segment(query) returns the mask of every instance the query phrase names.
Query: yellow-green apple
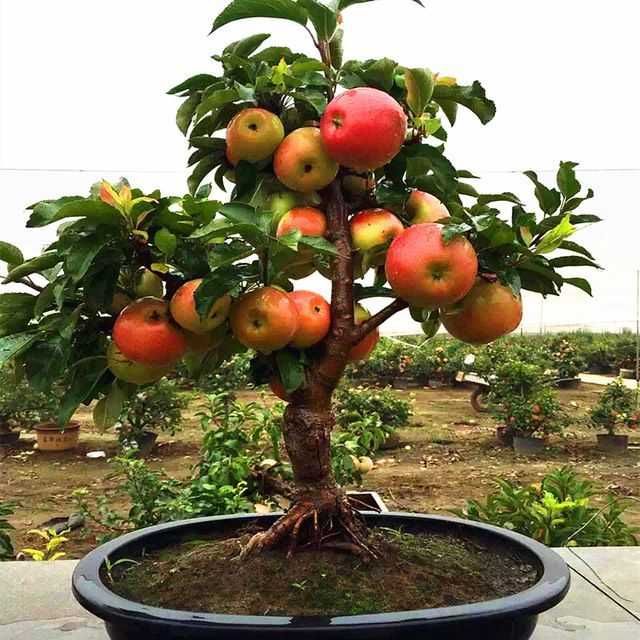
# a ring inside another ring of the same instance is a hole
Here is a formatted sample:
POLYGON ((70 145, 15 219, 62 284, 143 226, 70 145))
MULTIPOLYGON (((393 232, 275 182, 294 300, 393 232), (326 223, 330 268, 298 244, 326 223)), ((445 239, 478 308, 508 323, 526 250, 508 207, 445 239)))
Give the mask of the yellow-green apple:
POLYGON ((477 254, 469 241, 461 235, 448 242, 444 241, 441 225, 432 222, 411 226, 395 238, 388 250, 385 265, 387 279, 395 294, 412 306, 429 309, 453 304, 464 297, 471 289, 477 276, 478 266, 477 254))
POLYGON ((291 343, 292 346, 303 349, 313 346, 322 340, 328 333, 331 323, 331 308, 328 302, 320 295, 314 292, 301 290, 289 294, 289 298, 293 301, 298 313, 298 328, 291 343))
POLYGON ((487 344, 515 330, 520 324, 523 314, 522 300, 508 287, 498 282, 489 282, 479 278, 469 293, 460 301, 448 307, 441 309, 440 316, 443 324, 451 335, 465 342, 473 344, 487 344))
POLYGON ((373 171, 387 164, 398 154, 405 140, 407 129, 407 118, 400 104, 387 93, 373 88, 361 87, 346 91, 332 100, 327 107, 321 120, 322 138, 330 156, 341 165, 359 172, 373 171))
POLYGON ((107 349, 107 364, 112 373, 119 379, 125 382, 138 385, 149 384, 158 381, 170 372, 174 364, 164 365, 155 365, 143 364, 126 358, 118 348, 114 341, 111 341, 107 349))
POLYGON ((386 246, 397 236, 403 232, 404 228, 401 221, 391 212, 384 209, 379 208, 360 211, 352 218, 350 225, 353 248, 360 251, 369 251, 386 246))
POLYGON ((140 268, 135 275, 134 287, 136 298, 152 297, 161 298, 163 297, 164 293, 163 281, 159 276, 148 269, 144 268, 140 268))
POLYGON ((195 279, 184 284, 175 292, 170 303, 170 310, 174 320, 183 328, 194 334, 205 334, 212 331, 222 324, 227 319, 231 304, 231 296, 225 295, 216 300, 205 318, 201 318, 197 310, 195 298, 196 291, 202 283, 202 279, 195 279))
POLYGON ((450 217, 449 211, 439 199, 428 193, 418 190, 413 190, 406 204, 406 211, 410 218, 411 224, 417 224, 433 222, 437 222, 450 217))
POLYGON ((268 353, 282 348, 289 344, 297 332, 298 326, 298 314, 295 305, 290 298, 288 293, 274 287, 264 287, 252 291, 244 295, 232 306, 230 317, 231 326, 233 333, 239 342, 247 347, 261 352, 268 353))
POLYGON ((327 186, 336 178, 339 168, 338 164, 329 156, 324 146, 319 129, 315 127, 304 127, 291 132, 279 146, 274 157, 274 171, 279 181, 291 190, 306 193, 319 190, 327 186))
POLYGON ((113 340, 118 348, 126 358, 143 364, 154 365, 169 365, 180 359, 184 354, 187 348, 186 338, 180 328, 174 323, 170 313, 168 303, 158 298, 147 297, 135 301, 123 310, 116 320, 113 330, 113 340))
MULTIPOLYGON (((376 346, 380 338, 379 329, 377 328, 366 335, 363 339, 352 347, 349 353, 348 358, 350 362, 362 361, 367 359, 376 346)), ((371 317, 370 312, 360 304, 355 304, 354 319, 356 325, 360 325, 371 317)))
POLYGON ((274 114, 262 108, 249 108, 241 111, 232 119, 228 126, 226 135, 227 145, 226 155, 230 163, 235 166, 241 161, 256 163, 267 159, 274 153, 284 138, 285 131, 281 120, 274 114))
POLYGON ((300 205, 301 196, 297 193, 292 191, 280 191, 270 195, 267 200, 267 207, 273 214, 273 219, 274 229, 278 225, 283 216, 291 210, 300 205))
MULTIPOLYGON (((278 239, 294 231, 299 231, 303 236, 322 237, 327 231, 326 215, 321 211, 312 207, 296 207, 285 214, 278 226, 276 233, 278 239)), ((311 275, 316 269, 313 260, 313 250, 309 248, 299 247, 296 255, 286 267, 286 275, 294 279, 300 279, 311 275)))

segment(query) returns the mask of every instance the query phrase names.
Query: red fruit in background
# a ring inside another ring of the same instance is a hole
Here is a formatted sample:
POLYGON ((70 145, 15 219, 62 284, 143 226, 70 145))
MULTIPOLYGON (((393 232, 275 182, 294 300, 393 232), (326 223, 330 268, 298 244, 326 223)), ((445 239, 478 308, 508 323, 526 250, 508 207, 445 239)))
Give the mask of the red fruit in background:
MULTIPOLYGON (((379 330, 377 328, 351 348, 347 359, 351 362, 366 360, 375 348, 380 338, 379 330)), ((369 311, 360 304, 355 304, 355 325, 361 324, 371 317, 369 311)))
POLYGON ((413 306, 427 309, 450 305, 463 298, 471 289, 475 282, 478 269, 477 255, 470 242, 465 237, 457 237, 446 244, 443 239, 442 226, 432 223, 427 223, 409 227, 393 241, 387 252, 385 267, 388 281, 397 296, 413 306))
POLYGON ((402 223, 394 214, 387 210, 378 208, 358 212, 352 219, 350 225, 353 246, 355 250, 364 251, 369 251, 377 247, 381 247, 386 245, 404 230, 402 223))
POLYGON ((413 190, 406 204, 406 211, 410 218, 412 224, 432 223, 450 217, 449 211, 439 199, 428 193, 418 190, 413 190))
POLYGON ((183 356, 187 348, 186 338, 180 329, 173 323, 169 310, 169 305, 163 300, 149 297, 138 300, 126 307, 118 317, 113 328, 113 339, 115 344, 124 357, 135 362, 151 365, 167 365, 175 362, 183 356))
POLYGON ((377 169, 385 165, 396 156, 405 140, 407 128, 407 118, 400 104, 389 95, 377 89, 362 87, 349 90, 333 99, 327 107, 321 120, 321 128, 322 138, 330 156, 340 164, 361 173, 377 169))
POLYGON ((232 307, 230 317, 231 328, 236 338, 244 345, 257 351, 268 353, 283 348, 291 342, 298 328, 298 315, 296 307, 287 293, 273 287, 264 287, 253 291, 240 298, 232 307))
POLYGON ((278 225, 276 234, 278 238, 297 230, 304 236, 324 236, 327 230, 327 223, 325 214, 318 209, 311 207, 296 207, 287 212, 281 219, 278 225))
POLYGON ((336 178, 339 168, 338 164, 330 157, 323 143, 319 129, 315 127, 304 127, 291 132, 279 146, 274 156, 274 171, 279 181, 291 190, 306 193, 319 190, 327 186, 336 178))
POLYGON ((520 324, 523 314, 523 307, 521 298, 515 295, 512 290, 498 282, 492 283, 479 279, 468 294, 457 303, 449 307, 441 309, 440 317, 444 326, 451 335, 465 342, 473 344, 486 344, 515 330, 520 324))
POLYGON ((228 126, 226 136, 227 148, 226 155, 230 163, 235 166, 242 160, 254 163, 268 159, 275 151, 284 138, 285 131, 282 123, 276 115, 264 109, 258 108, 249 108, 241 111, 232 119, 228 126))
POLYGON ((172 297, 170 304, 170 310, 174 319, 180 326, 194 334, 204 334, 214 330, 224 322, 228 316, 231 304, 231 296, 225 295, 215 301, 206 319, 201 318, 196 307, 195 294, 203 279, 197 279, 188 282, 181 286, 172 297))
POLYGON ((286 402, 290 402, 290 397, 280 379, 277 375, 271 377, 269 382, 269 386, 271 390, 277 397, 286 402))
POLYGON ((299 324, 291 345, 298 348, 308 348, 320 342, 328 333, 331 323, 331 308, 328 302, 319 294, 309 291, 296 291, 288 295, 297 308, 299 324))

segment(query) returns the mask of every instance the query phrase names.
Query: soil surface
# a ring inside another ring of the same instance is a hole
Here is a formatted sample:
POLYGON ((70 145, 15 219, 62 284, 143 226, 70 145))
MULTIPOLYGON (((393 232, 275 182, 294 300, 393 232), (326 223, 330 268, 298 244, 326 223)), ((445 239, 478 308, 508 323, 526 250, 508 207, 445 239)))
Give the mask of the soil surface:
MULTIPOLYGON (((629 523, 640 527, 640 433, 632 432, 630 450, 622 456, 605 455, 597 450, 595 432, 587 427, 586 414, 604 387, 582 384, 579 389, 559 390, 559 398, 573 421, 563 437, 553 436, 543 455, 535 458, 518 457, 511 449, 500 447, 496 442, 494 420, 488 415, 475 413, 469 403, 470 389, 454 388, 396 391, 403 398, 415 393, 415 414, 412 425, 400 430, 400 445, 396 449, 378 452, 375 469, 365 477, 363 489, 378 491, 391 510, 433 513, 461 507, 468 498, 482 499, 492 488, 492 479, 502 477, 524 483, 537 483, 549 471, 567 463, 593 481, 600 490, 631 498, 630 507, 623 518, 629 523)), ((70 452, 50 453, 33 450, 34 434, 23 433, 19 450, 0 451, 0 500, 10 499, 20 503, 10 521, 17 529, 12 534, 16 550, 32 545, 36 541, 27 535, 28 530, 42 525, 52 517, 68 515, 77 509, 71 492, 85 486, 93 497, 107 495, 114 509, 129 509, 119 490, 120 480, 108 460, 117 454, 118 446, 114 433, 100 434, 92 425, 90 409, 83 409, 75 417, 82 425, 79 448, 70 452), (107 459, 87 459, 86 452, 104 450, 107 459)), ((187 478, 198 459, 202 433, 196 414, 201 400, 193 396, 184 415, 184 429, 172 438, 162 435, 149 461, 151 466, 177 478, 187 478)), ((69 558, 79 558, 96 545, 96 540, 104 531, 89 522, 85 528, 71 532, 64 548, 69 558)), ((244 392, 238 395, 244 400, 256 399, 256 393, 244 392)))
POLYGON ((379 559, 366 562, 352 555, 328 551, 300 552, 287 560, 284 551, 269 551, 241 561, 238 557, 239 550, 248 542, 249 536, 220 540, 194 540, 147 555, 136 565, 119 565, 105 581, 113 581, 113 590, 124 597, 147 605, 178 610, 238 615, 331 616, 402 611, 457 605, 493 599, 517 593, 535 584, 538 578, 535 560, 517 553, 515 548, 497 547, 495 542, 442 533, 414 535, 385 529, 374 529, 367 543, 378 551, 379 559))

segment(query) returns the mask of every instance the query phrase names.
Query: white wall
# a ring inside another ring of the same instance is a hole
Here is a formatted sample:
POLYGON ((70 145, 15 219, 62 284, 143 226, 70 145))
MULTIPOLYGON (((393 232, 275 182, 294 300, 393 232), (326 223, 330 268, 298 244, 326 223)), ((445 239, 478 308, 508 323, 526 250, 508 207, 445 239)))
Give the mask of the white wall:
MULTIPOLYGON (((637 33, 640 8, 627 0, 519 0, 429 0, 424 11, 408 0, 383 0, 350 8, 346 14, 348 57, 361 58, 386 55, 408 65, 425 65, 464 81, 480 79, 498 105, 498 117, 485 128, 472 117, 462 117, 451 138, 448 152, 457 165, 485 174, 482 189, 529 193, 528 180, 510 172, 533 168, 547 178, 560 159, 581 161, 581 180, 598 191, 588 210, 602 215, 607 221, 586 231, 581 240, 592 248, 608 271, 589 275, 594 284, 595 301, 573 290, 560 300, 528 299, 524 327, 530 330, 559 325, 619 328, 632 325, 635 317, 635 270, 640 267, 636 245, 640 229, 640 206, 634 196, 640 176, 637 65, 640 55, 637 33)), ((187 2, 47 0, 0 0, 0 156, 1 238, 21 245, 27 253, 35 253, 50 236, 50 230, 24 232, 25 205, 71 192, 84 193, 97 178, 115 179, 123 174, 144 188, 184 192, 186 147, 173 122, 177 100, 164 94, 168 88, 191 74, 211 69, 209 56, 252 27, 255 32, 277 30, 275 41, 312 52, 301 27, 283 22, 259 20, 231 25, 207 38, 211 20, 223 3, 201 0, 187 2)), ((410 330, 408 320, 400 315, 386 327, 394 333, 410 330)))

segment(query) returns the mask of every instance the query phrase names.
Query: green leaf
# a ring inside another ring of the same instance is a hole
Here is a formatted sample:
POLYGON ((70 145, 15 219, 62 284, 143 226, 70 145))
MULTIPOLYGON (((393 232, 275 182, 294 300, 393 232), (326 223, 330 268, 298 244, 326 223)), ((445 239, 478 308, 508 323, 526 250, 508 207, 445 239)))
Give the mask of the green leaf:
POLYGON ((270 34, 261 33, 252 35, 238 41, 232 43, 223 49, 223 54, 231 54, 243 58, 247 58, 257 50, 265 41, 271 37, 270 34))
POLYGON ((337 27, 337 13, 332 10, 327 6, 315 0, 298 0, 298 4, 305 8, 320 40, 325 41, 330 41, 337 27))
POLYGON ((73 366, 72 371, 71 383, 62 401, 58 416, 58 423, 66 426, 80 404, 89 400, 98 386, 102 378, 107 371, 107 361, 105 356, 92 356, 79 361, 73 366))
POLYGON ((64 268, 65 274, 71 277, 74 282, 79 282, 87 273, 96 257, 105 246, 105 238, 97 234, 84 237, 76 240, 66 256, 64 268))
POLYGON ((42 201, 32 206, 32 213, 27 223, 26 227, 41 227, 66 218, 85 218, 96 224, 104 224, 114 226, 122 225, 122 215, 114 208, 102 201, 79 197, 64 197, 54 201, 42 201))
POLYGON ((576 197, 571 199, 566 202, 562 208, 562 213, 570 212, 575 210, 585 201, 590 199, 594 197, 594 193, 592 189, 588 189, 586 197, 576 197))
POLYGON ((114 381, 107 395, 98 401, 93 411, 93 420, 95 425, 100 431, 104 431, 114 426, 118 420, 122 412, 127 396, 125 392, 120 386, 117 381, 114 381))
POLYGON ((484 125, 490 122, 495 116, 496 110, 495 103, 486 97, 486 93, 480 82, 476 81, 470 86, 449 86, 436 84, 433 94, 433 98, 443 109, 452 125, 456 122, 455 110, 450 107, 451 103, 462 105, 473 112, 484 125))
POLYGON ((319 91, 307 89, 302 89, 292 93, 292 97, 296 100, 300 100, 311 106, 314 110, 317 116, 321 116, 326 108, 327 104, 327 98, 325 94, 319 91))
POLYGON ((406 98, 407 104, 415 116, 422 116, 433 95, 434 87, 434 78, 432 73, 429 69, 419 68, 406 68, 404 74, 405 84, 407 93, 406 98))
POLYGON ((550 259, 549 263, 555 268, 572 267, 579 267, 583 266, 601 269, 603 268, 593 261, 585 257, 581 256, 572 255, 570 256, 563 256, 550 259))
POLYGON ((5 284, 18 281, 25 277, 51 268, 60 263, 62 260, 56 251, 44 252, 41 256, 40 256, 24 262, 10 271, 4 281, 5 284))
POLYGON ((396 296, 392 290, 383 286, 375 286, 365 287, 358 283, 354 285, 354 300, 357 301, 373 298, 395 298, 396 296))
POLYGON ((497 194, 483 194, 478 197, 478 205, 484 206, 496 202, 509 202, 514 204, 521 205, 522 204, 519 198, 515 194, 508 192, 497 194))
POLYGON ((433 310, 429 315, 421 324, 422 330, 427 339, 433 338, 438 332, 441 326, 440 314, 438 310, 433 310))
POLYGON ((192 92, 206 89, 211 84, 220 79, 208 74, 197 74, 180 83, 169 90, 168 94, 172 95, 179 94, 183 92, 187 92, 192 93, 192 92))
POLYGON ((33 312, 37 297, 28 293, 16 292, 12 292, 10 293, 0 294, 0 314, 26 314, 30 316, 33 312))
POLYGON ((170 257, 174 254, 177 247, 177 236, 167 229, 163 227, 157 231, 154 237, 154 244, 165 256, 170 257))
POLYGON ((238 20, 257 17, 270 18, 276 18, 290 20, 302 25, 306 25, 308 18, 307 11, 293 0, 232 0, 217 17, 214 22, 212 28, 211 33, 225 25, 238 20))
POLYGON ((537 244, 534 251, 538 255, 549 253, 559 248, 562 243, 569 237, 574 234, 576 230, 575 226, 571 222, 571 217, 568 213, 558 225, 546 233, 537 244))
POLYGON ((586 293, 590 296, 594 296, 592 290, 590 283, 586 279, 582 278, 564 278, 565 283, 580 289, 586 293))
POLYGON ((238 91, 234 88, 217 89, 208 96, 203 98, 196 110, 196 114, 198 119, 202 117, 209 112, 226 106, 234 102, 240 98, 238 91))
POLYGON ((219 269, 211 273, 205 277, 195 293, 196 307, 201 318, 206 318, 217 300, 228 293, 238 285, 240 280, 238 273, 232 267, 219 269))
MULTIPOLYGON (((338 6, 339 10, 343 10, 350 6, 357 4, 374 1, 372 0, 338 0, 338 6)), ((423 7, 424 7, 422 0, 411 0, 418 4, 423 7)))
POLYGON ((5 366, 3 365, 23 352, 36 340, 38 336, 32 333, 21 333, 19 334, 11 335, 0 338, 0 367, 5 366))
POLYGON ((584 256, 594 261, 594 257, 586 248, 579 244, 571 241, 564 241, 559 248, 574 252, 584 256))
POLYGON ((333 256, 337 256, 338 252, 334 244, 322 237, 308 236, 302 236, 299 241, 299 244, 313 249, 317 252, 326 255, 333 256))
POLYGON ((565 198, 569 199, 578 194, 581 189, 581 183, 576 179, 575 170, 579 163, 571 162, 561 162, 557 175, 557 184, 560 191, 565 198))
POLYGON ((198 107, 201 101, 201 96, 198 94, 192 94, 179 107, 176 114, 176 125, 183 135, 186 135, 198 107))
POLYGON ((304 385, 305 379, 305 370, 299 353, 289 349, 276 352, 276 362, 280 378, 287 393, 292 393, 304 385))
POLYGON ((561 195, 556 189, 550 189, 540 182, 536 173, 532 171, 525 171, 524 174, 535 184, 535 195, 542 210, 545 214, 549 215, 555 212, 560 207, 561 201, 561 195))
POLYGON ((189 177, 187 182, 190 195, 195 194, 205 177, 219 165, 220 165, 223 160, 223 153, 212 153, 199 161, 196 165, 192 173, 189 177))
POLYGON ((9 268, 12 268, 19 265, 24 261, 24 257, 20 249, 12 244, 4 241, 0 241, 0 261, 6 262, 9 268))

